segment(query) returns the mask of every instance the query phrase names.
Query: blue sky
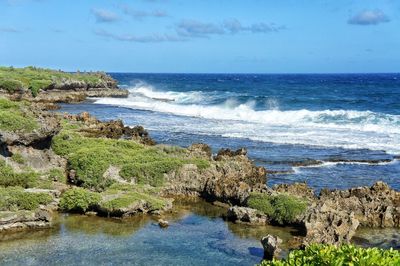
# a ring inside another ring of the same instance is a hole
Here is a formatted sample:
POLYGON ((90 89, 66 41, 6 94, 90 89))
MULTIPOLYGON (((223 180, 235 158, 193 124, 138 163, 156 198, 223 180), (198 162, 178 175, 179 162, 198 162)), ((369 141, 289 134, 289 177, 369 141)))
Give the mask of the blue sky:
POLYGON ((12 65, 17 67, 31 65, 67 70, 98 70, 122 72, 259 73, 400 72, 400 1, 396 0, 317 0, 283 0, 279 1, 259 0, 136 0, 129 1, 105 0, 96 1, 86 0, 79 1, 54 0, 0 0, 0 65, 12 65))

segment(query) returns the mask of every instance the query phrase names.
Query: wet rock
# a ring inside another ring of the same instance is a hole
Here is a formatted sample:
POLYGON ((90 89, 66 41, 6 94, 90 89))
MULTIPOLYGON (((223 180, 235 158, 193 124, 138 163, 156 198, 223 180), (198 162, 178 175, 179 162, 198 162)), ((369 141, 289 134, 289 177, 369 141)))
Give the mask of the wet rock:
POLYGON ((26 229, 50 227, 51 226, 52 216, 50 211, 42 209, 35 211, 14 211, 16 212, 8 211, 0 211, 0 231, 21 230, 26 229))
POLYGON ((271 260, 274 258, 278 258, 277 257, 281 251, 280 247, 278 247, 282 244, 282 240, 279 237, 271 235, 267 235, 261 239, 261 242, 263 246, 264 252, 264 259, 271 260))
POLYGON ((233 206, 228 209, 227 215, 227 219, 234 222, 245 223, 247 223, 255 225, 264 225, 269 223, 269 219, 266 215, 259 211, 251 208, 245 207, 233 206))
POLYGON ((161 228, 165 228, 169 226, 169 222, 165 220, 161 219, 158 220, 158 224, 161 228))

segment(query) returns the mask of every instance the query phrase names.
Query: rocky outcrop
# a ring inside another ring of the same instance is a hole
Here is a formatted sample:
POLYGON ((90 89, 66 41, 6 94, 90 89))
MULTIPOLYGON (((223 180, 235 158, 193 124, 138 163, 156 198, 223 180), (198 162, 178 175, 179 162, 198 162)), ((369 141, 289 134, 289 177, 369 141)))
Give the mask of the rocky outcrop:
POLYGON ((359 221, 355 217, 353 212, 350 212, 332 208, 329 204, 319 202, 319 203, 310 207, 308 213, 305 215, 304 222, 306 233, 303 243, 304 245, 308 245, 312 243, 334 244, 349 243, 359 225, 359 221))
POLYGON ((308 187, 306 183, 294 183, 292 184, 281 184, 273 186, 272 191, 278 193, 284 193, 292 195, 296 197, 311 200, 315 200, 315 196, 314 191, 312 188, 308 187))
POLYGON ((281 250, 279 246, 282 244, 282 239, 279 238, 279 237, 271 235, 267 235, 261 239, 261 242, 263 246, 264 252, 264 259, 268 260, 272 260, 273 258, 277 258, 281 250))
MULTIPOLYGON (((235 152, 224 150, 220 151, 215 157, 215 159, 210 160, 210 166, 206 169, 200 170, 194 165, 186 165, 176 171, 166 175, 166 179, 167 183, 164 189, 164 194, 200 196, 210 201, 219 201, 236 205, 242 205, 252 191, 258 191, 264 189, 266 182, 266 170, 262 167, 257 167, 247 158, 244 148, 235 152)), ((208 156, 210 150, 203 146, 200 148, 204 152, 204 156, 208 156)))
MULTIPOLYGON (((277 185, 272 188, 267 188, 261 192, 275 195, 281 193, 287 194, 308 200, 309 204, 306 212, 298 217, 296 224, 304 228, 304 237, 301 244, 306 246, 313 243, 338 244, 349 243, 354 235, 359 226, 370 227, 400 227, 400 192, 393 190, 386 184, 382 182, 378 182, 371 187, 362 187, 345 190, 322 190, 318 198, 314 195, 313 190, 303 183, 287 184, 277 185)), ((268 217, 251 208, 234 206, 229 208, 227 216, 230 220, 237 222, 243 222, 256 225, 270 223, 268 217)))
POLYGON ((385 183, 381 182, 377 182, 372 187, 359 187, 341 191, 337 190, 330 191, 326 190, 321 191, 319 200, 323 202, 328 202, 336 209, 345 210, 349 212, 354 212, 355 218, 359 220, 361 226, 372 227, 400 227, 400 193, 392 189, 385 183))
POLYGON ((321 191, 319 198, 312 206, 310 206, 304 220, 304 224, 306 229, 306 236, 304 240, 305 245, 312 243, 324 243, 333 244, 348 243, 355 233, 358 226, 373 227, 400 227, 400 192, 394 191, 386 184, 382 182, 377 182, 371 187, 362 187, 345 190, 325 190, 321 191))
POLYGON ((0 143, 7 145, 15 145, 32 146, 36 148, 48 148, 50 145, 51 138, 58 133, 61 129, 60 123, 60 119, 54 114, 32 107, 34 108, 28 108, 23 112, 33 113, 37 121, 38 128, 30 132, 14 132, 0 131, 0 143))
POLYGON ((268 216, 257 210, 251 208, 245 207, 233 206, 228 209, 228 210, 226 218, 231 221, 242 223, 247 223, 255 225, 262 225, 269 224, 269 220, 268 216))
POLYGON ((52 217, 51 212, 45 209, 41 209, 36 211, 18 211, 14 212, 8 211, 0 211, 0 231, 19 230, 37 228, 42 228, 51 226, 52 217))
POLYGON ((103 122, 100 121, 86 112, 77 115, 73 115, 65 114, 64 118, 71 121, 75 121, 84 122, 81 126, 79 131, 83 133, 88 137, 100 137, 116 139, 127 139, 134 140, 146 145, 155 145, 155 141, 150 137, 148 131, 141 126, 129 127, 124 125, 121 120, 114 120, 103 122))

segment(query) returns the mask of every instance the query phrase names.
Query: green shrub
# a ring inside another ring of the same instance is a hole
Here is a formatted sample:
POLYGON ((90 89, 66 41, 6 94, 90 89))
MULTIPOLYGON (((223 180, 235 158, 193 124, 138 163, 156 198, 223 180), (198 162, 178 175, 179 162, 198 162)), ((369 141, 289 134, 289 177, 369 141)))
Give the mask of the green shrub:
POLYGON ((38 128, 37 120, 30 114, 23 113, 21 110, 23 103, 18 103, 5 99, 0 99, 0 130, 10 131, 14 132, 18 131, 19 132, 30 132, 38 128))
POLYGON ((114 181, 103 177, 106 170, 111 166, 116 166, 121 169, 120 173, 121 177, 128 181, 134 180, 140 184, 149 184, 153 186, 161 186, 164 181, 164 174, 177 169, 186 163, 195 163, 199 168, 203 169, 209 166, 209 162, 205 160, 196 158, 187 158, 184 156, 177 156, 182 154, 177 148, 172 155, 157 147, 148 147, 132 141, 101 138, 95 138, 85 137, 71 129, 63 131, 53 138, 52 145, 53 150, 59 155, 67 157, 70 168, 75 170, 79 181, 83 187, 89 188, 101 191, 111 185, 114 181))
POLYGON ((52 81, 50 80, 31 80, 29 84, 29 89, 31 90, 32 96, 36 97, 39 93, 40 90, 43 90, 49 87, 52 83, 52 81))
POLYGON ((272 205, 270 201, 270 197, 267 196, 261 193, 252 193, 248 199, 247 200, 247 205, 251 208, 256 209, 264 213, 269 216, 272 215, 274 210, 272 205))
POLYGON ((12 160, 19 164, 23 164, 25 161, 21 154, 19 153, 13 153, 11 157, 12 160))
POLYGON ((12 168, 8 165, 7 165, 5 161, 1 160, 0 161, 0 186, 6 187, 17 186, 23 187, 26 188, 34 187, 36 184, 38 180, 39 175, 37 173, 33 172, 29 172, 15 173, 12 168))
POLYGON ((101 198, 100 194, 95 192, 90 191, 82 188, 73 188, 66 191, 62 196, 60 202, 60 208, 65 211, 84 212, 92 208, 100 202, 101 198))
POLYGON ((4 79, 0 78, 0 89, 6 90, 7 92, 12 93, 18 91, 23 88, 23 83, 17 80, 11 79, 4 79))
POLYGON ((105 199, 110 199, 101 201, 99 205, 105 212, 111 213, 120 209, 127 208, 141 200, 146 202, 149 210, 159 210, 165 207, 166 203, 165 199, 160 198, 151 188, 144 188, 143 186, 135 185, 113 184, 110 188, 105 191, 101 193, 105 199))
POLYGON ((297 250, 290 252, 286 260, 280 260, 264 261, 259 265, 266 266, 280 266, 315 265, 338 266, 352 265, 355 266, 365 266, 369 265, 380 266, 396 266, 400 265, 400 252, 392 249, 387 250, 376 248, 366 248, 356 247, 352 245, 343 245, 339 247, 328 245, 312 245, 303 250, 297 250))
POLYGON ((49 171, 48 176, 51 181, 55 181, 63 183, 66 183, 67 181, 66 175, 64 171, 61 169, 57 168, 54 168, 49 171))
POLYGON ((307 203, 295 197, 288 195, 284 194, 280 194, 276 196, 271 196, 266 194, 260 193, 252 193, 247 201, 247 205, 252 208, 256 209, 264 213, 270 217, 274 221, 280 224, 291 223, 295 222, 296 217, 305 211, 307 207, 307 203))
POLYGON ((106 83, 112 81, 111 77, 103 73, 69 73, 65 72, 33 67, 20 68, 4 67, 0 67, 0 89, 3 89, 11 93, 21 89, 29 89, 34 97, 42 90, 46 89, 53 84, 59 84, 66 80, 73 82, 84 82, 91 87, 104 87, 106 83))
POLYGON ((9 187, 7 188, 0 188, 0 211, 5 211, 28 210, 33 210, 38 208, 40 204, 47 204, 51 202, 53 198, 49 194, 45 193, 37 193, 25 192, 22 188, 18 187, 9 187))

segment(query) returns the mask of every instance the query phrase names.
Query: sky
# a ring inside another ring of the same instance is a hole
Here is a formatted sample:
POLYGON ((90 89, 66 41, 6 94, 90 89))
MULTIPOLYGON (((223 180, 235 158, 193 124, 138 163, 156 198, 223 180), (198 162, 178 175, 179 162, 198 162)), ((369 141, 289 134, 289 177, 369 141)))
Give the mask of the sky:
POLYGON ((101 70, 111 72, 194 73, 375 73, 400 72, 400 0, 283 0, 279 1, 265 0, 111 0, 83 0, 79 1, 63 0, 0 0, 0 65, 21 67, 29 65, 73 71, 101 70))

